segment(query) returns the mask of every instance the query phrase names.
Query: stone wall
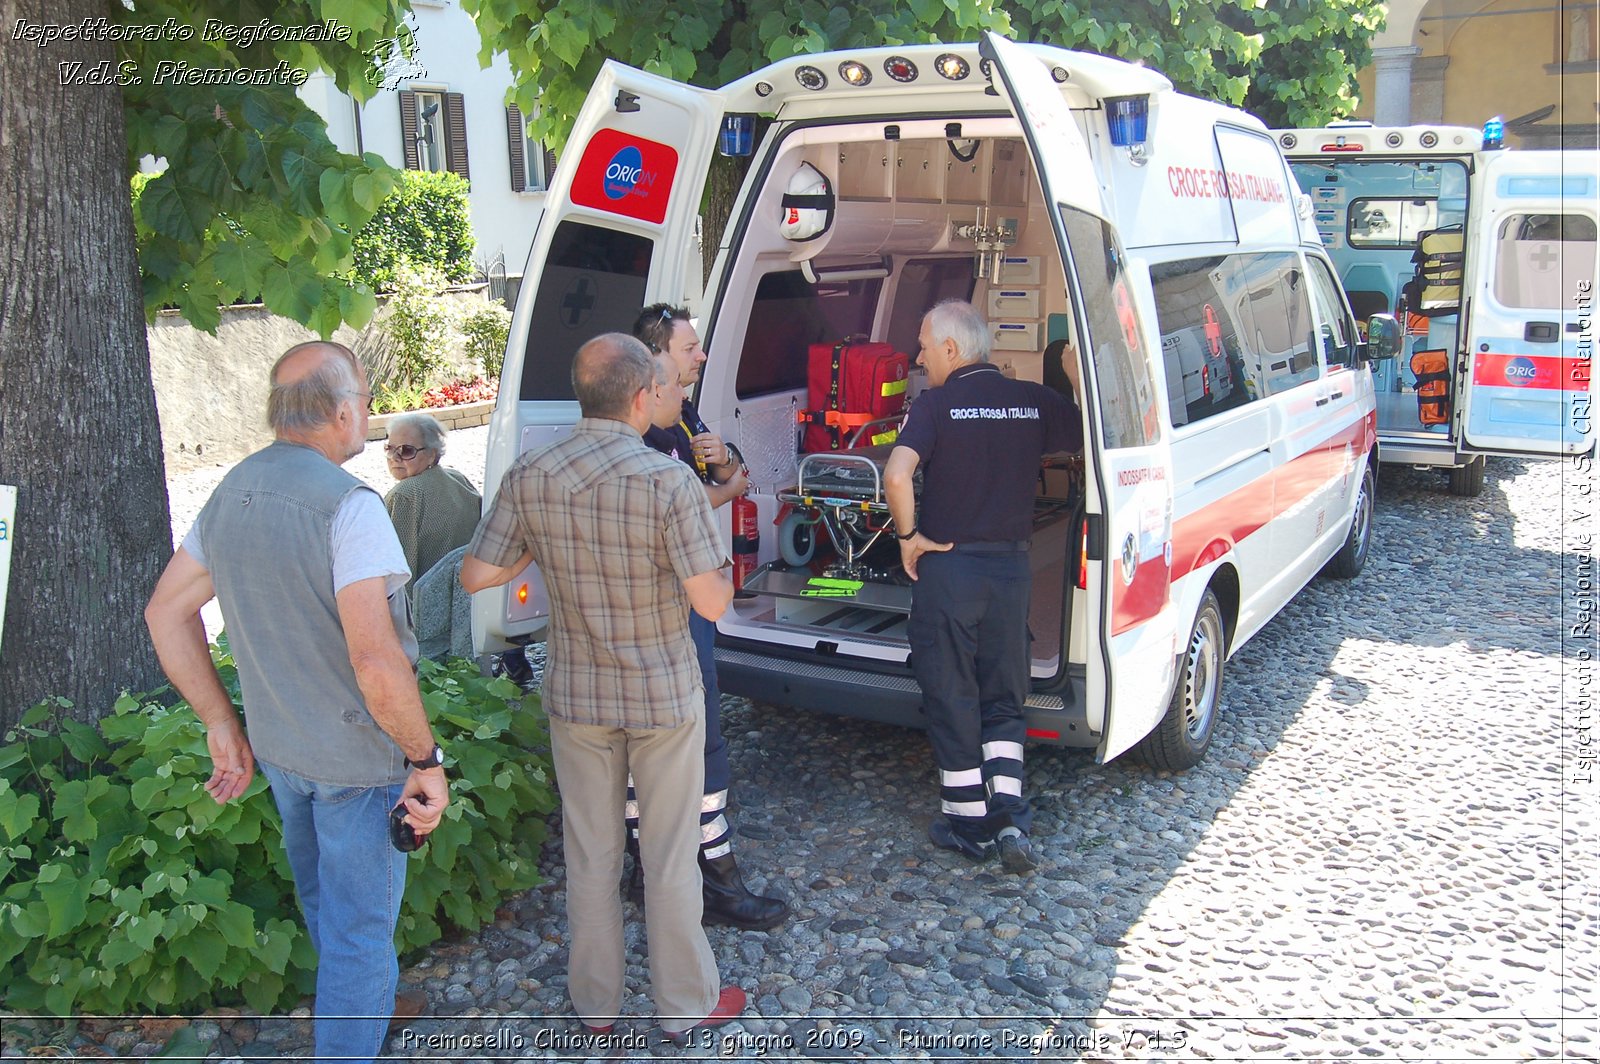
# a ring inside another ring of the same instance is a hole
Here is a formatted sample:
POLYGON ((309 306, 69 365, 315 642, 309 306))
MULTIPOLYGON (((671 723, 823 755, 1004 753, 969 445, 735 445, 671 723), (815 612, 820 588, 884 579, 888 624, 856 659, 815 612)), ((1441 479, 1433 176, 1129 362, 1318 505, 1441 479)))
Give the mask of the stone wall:
MULTIPOLYGON (((266 420, 267 380, 272 365, 291 345, 316 338, 307 328, 273 314, 261 305, 222 307, 222 319, 215 336, 199 331, 174 312, 163 311, 148 329, 151 363, 167 469, 176 472, 235 461, 271 442, 266 420)), ((383 341, 372 325, 359 332, 342 326, 332 338, 352 349, 369 366, 382 357, 383 341)), ((463 375, 473 370, 458 340, 451 351, 451 372, 463 375)), ((484 285, 447 292, 446 298, 467 302, 484 299, 484 285)))

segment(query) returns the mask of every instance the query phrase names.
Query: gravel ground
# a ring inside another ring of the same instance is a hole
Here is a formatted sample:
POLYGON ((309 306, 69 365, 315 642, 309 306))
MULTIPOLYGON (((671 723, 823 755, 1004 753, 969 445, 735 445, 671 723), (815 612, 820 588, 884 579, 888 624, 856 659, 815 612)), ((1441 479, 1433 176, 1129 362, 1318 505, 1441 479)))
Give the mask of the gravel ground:
MULTIPOLYGON (((1032 748, 1028 768, 1041 869, 1024 880, 931 849, 924 832, 937 803, 931 759, 921 733, 727 698, 723 715, 734 764, 737 853, 752 884, 792 898, 796 916, 774 933, 709 932, 724 978, 751 994, 749 1014, 686 1051, 654 1044, 640 911, 628 903, 629 990, 615 1043, 580 1048, 566 992, 562 865, 558 831, 544 852, 545 885, 509 902, 493 927, 438 947, 402 979, 428 991, 433 1013, 390 1040, 390 1052, 406 1058, 488 1059, 629 1056, 850 1059, 1596 1059, 1596 790, 1577 759, 1592 752, 1593 675, 1587 671, 1595 637, 1567 634, 1579 607, 1593 604, 1593 562, 1579 585, 1583 480, 1569 464, 1493 460, 1480 499, 1451 498, 1437 474, 1387 469, 1380 482, 1373 557, 1356 582, 1317 581, 1229 663, 1222 714, 1207 762, 1185 774, 1154 773, 1123 761, 1098 766, 1086 753, 1032 748)), ((262 1023, 219 1017, 212 1059, 261 1059, 309 1052, 309 1023, 302 1018, 262 1023)), ((223 469, 174 479, 174 527, 182 534, 223 469)), ((454 434, 447 463, 477 477, 487 430, 454 434)), ((384 491, 390 484, 376 444, 349 467, 384 491)), ((134 1032, 118 1032, 107 1051, 135 1055, 157 1051, 134 1032)))

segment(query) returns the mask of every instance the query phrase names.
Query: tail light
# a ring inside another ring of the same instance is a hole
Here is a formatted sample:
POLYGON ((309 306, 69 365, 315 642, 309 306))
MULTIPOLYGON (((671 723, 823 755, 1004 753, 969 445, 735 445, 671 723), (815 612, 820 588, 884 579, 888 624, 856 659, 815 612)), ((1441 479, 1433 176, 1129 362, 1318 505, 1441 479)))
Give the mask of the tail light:
POLYGON ((1087 590, 1087 546, 1088 524, 1086 519, 1083 524, 1080 545, 1079 571, 1077 577, 1076 585, 1079 590, 1087 590))

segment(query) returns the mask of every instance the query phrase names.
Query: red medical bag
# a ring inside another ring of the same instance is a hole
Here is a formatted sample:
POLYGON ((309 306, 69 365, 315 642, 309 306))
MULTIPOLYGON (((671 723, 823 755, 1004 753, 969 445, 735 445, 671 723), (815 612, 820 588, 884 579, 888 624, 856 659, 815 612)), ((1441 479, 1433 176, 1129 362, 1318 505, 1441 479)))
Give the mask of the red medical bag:
MULTIPOLYGON (((805 427, 802 451, 811 453, 850 448, 855 432, 862 426, 881 419, 895 418, 905 411, 909 357, 883 342, 816 343, 809 346, 808 409, 799 413, 798 419, 805 427)), ((887 421, 872 428, 854 445, 863 446, 893 442, 899 425, 887 421)))

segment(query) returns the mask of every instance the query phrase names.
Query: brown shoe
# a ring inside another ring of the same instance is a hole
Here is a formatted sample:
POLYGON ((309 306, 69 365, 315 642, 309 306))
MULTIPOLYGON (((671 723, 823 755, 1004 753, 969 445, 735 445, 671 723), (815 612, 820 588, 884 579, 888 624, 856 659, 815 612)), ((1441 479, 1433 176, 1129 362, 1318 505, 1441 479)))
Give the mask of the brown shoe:
POLYGON ((402 1027, 409 1021, 421 1016, 430 1004, 426 992, 419 990, 403 990, 396 993, 389 1029, 392 1032, 402 1027))

